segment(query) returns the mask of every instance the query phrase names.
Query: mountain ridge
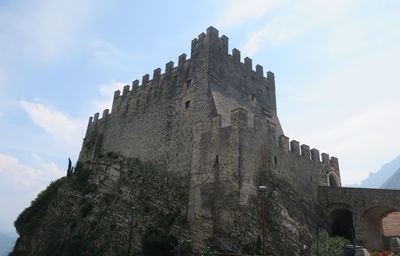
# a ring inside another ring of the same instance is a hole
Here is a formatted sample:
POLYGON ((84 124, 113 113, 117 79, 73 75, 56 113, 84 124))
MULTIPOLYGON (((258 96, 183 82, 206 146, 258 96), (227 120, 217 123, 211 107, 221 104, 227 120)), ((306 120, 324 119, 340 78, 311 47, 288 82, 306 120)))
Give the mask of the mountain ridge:
POLYGON ((387 189, 400 189, 400 168, 398 168, 394 173, 394 174, 387 179, 381 186, 380 188, 387 189))
POLYGON ((363 180, 359 186, 359 187, 368 188, 382 188, 383 184, 389 179, 390 179, 393 174, 400 168, 400 155, 398 155, 395 159, 383 165, 382 166, 379 170, 375 172, 371 172, 367 178, 363 180))

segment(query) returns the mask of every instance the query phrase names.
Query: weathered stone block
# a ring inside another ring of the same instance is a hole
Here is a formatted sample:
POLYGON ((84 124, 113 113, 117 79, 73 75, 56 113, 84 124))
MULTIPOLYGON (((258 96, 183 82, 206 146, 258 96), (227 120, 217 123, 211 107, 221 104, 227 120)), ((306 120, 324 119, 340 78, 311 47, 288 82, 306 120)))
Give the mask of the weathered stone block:
POLYGON ((370 255, 367 249, 357 249, 355 256, 370 256, 370 255))
POLYGON ((390 242, 390 247, 391 251, 394 255, 392 256, 400 256, 400 239, 397 237, 393 237, 390 242))

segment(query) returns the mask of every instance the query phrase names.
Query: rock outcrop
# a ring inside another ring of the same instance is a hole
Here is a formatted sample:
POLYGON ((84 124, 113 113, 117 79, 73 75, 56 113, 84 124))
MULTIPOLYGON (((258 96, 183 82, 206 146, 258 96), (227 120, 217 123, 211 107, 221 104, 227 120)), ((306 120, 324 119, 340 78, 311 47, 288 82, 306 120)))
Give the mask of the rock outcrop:
MULTIPOLYGON (((195 241, 197 237, 202 237, 201 232, 208 234, 210 228, 214 230, 205 243, 214 251, 254 253, 258 248, 257 242, 262 234, 260 197, 251 198, 249 206, 242 208, 238 202, 226 202, 216 194, 216 211, 221 207, 232 209, 233 213, 230 217, 229 223, 234 223, 235 229, 222 223, 220 218, 196 220, 202 225, 196 225, 196 229, 190 227, 187 217, 187 208, 189 192, 189 177, 180 176, 178 173, 164 172, 161 166, 155 166, 149 163, 143 163, 136 159, 128 159, 111 153, 92 162, 78 163, 70 178, 64 177, 54 182, 33 201, 30 207, 22 212, 15 223, 20 236, 11 256, 31 255, 127 255, 131 218, 132 222, 131 252, 141 252, 143 236, 148 229, 154 227, 161 229, 179 240, 188 239, 195 241), (136 208, 133 212, 132 205, 136 208)), ((309 249, 312 239, 312 231, 320 220, 318 208, 311 199, 292 189, 290 185, 273 177, 268 177, 265 206, 266 239, 267 251, 282 255, 301 255, 305 243, 309 249)))

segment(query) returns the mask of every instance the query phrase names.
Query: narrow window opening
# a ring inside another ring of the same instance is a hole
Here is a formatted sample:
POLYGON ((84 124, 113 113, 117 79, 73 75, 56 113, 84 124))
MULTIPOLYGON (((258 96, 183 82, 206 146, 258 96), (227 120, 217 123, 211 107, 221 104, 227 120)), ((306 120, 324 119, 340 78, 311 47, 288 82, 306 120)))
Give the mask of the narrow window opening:
POLYGON ((216 155, 215 161, 217 162, 215 163, 219 163, 219 155, 216 155))
POLYGON ((191 88, 192 84, 192 80, 191 79, 186 82, 186 87, 187 89, 191 88))
POLYGON ((255 97, 254 95, 251 95, 251 99, 254 103, 255 97))
POLYGON ((278 163, 277 156, 274 156, 274 162, 276 166, 278 163))
POLYGON ((188 101, 186 101, 185 105, 185 109, 188 109, 190 106, 190 100, 188 101))

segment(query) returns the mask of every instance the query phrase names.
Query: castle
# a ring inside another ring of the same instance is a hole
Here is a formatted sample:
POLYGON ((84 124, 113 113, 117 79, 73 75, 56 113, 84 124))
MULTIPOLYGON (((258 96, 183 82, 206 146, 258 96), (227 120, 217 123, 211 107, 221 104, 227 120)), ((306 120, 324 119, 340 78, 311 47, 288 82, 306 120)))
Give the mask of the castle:
MULTIPOLYGON (((187 178, 189 189, 187 212, 191 235, 201 249, 208 237, 217 237, 218 242, 228 248, 244 235, 236 235, 240 221, 247 207, 258 205, 254 202, 259 196, 259 186, 269 186, 268 177, 274 177, 285 182, 310 202, 318 205, 328 218, 325 224, 333 234, 354 238, 361 244, 383 247, 384 241, 381 233, 378 240, 370 230, 379 230, 379 222, 384 214, 400 209, 399 192, 341 188, 338 159, 294 140, 290 141, 283 131, 277 113, 275 90, 275 75, 270 71, 265 73, 262 66, 256 65, 254 71, 252 61, 248 56, 241 62, 240 50, 235 49, 228 53, 228 38, 224 35, 220 37, 216 28, 211 27, 192 40, 190 60, 185 54, 180 55, 177 67, 173 62, 167 63, 163 75, 160 68, 155 69, 152 78, 145 74, 140 85, 138 80, 124 87, 122 92, 115 91, 111 112, 104 109, 101 119, 98 113, 90 118, 79 159, 82 163, 113 151, 124 156, 155 163, 169 173, 177 173, 187 178), (391 201, 384 206, 377 200, 388 195, 391 201), (363 225, 365 215, 369 222, 363 225), (371 208, 373 213, 368 215, 371 208)), ((291 210, 282 206, 279 214, 286 215, 292 224, 283 224, 300 243, 305 233, 315 236, 316 226, 310 221, 297 220, 298 209, 291 210), (305 227, 303 231, 292 228, 301 222, 305 227)), ((255 220, 254 216, 249 218, 249 223, 255 220)))

